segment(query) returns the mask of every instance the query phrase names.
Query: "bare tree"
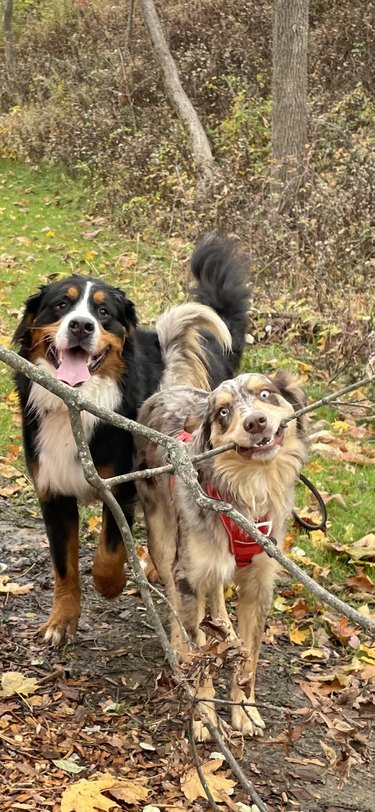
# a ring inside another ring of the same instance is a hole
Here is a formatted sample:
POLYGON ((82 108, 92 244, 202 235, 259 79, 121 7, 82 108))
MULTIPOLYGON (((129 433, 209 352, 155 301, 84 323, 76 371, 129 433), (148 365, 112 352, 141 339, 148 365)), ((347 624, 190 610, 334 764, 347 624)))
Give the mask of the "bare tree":
POLYGON ((176 65, 168 47, 153 0, 139 0, 144 19, 157 61, 161 69, 167 95, 182 123, 189 135, 193 157, 197 173, 198 183, 198 188, 201 193, 206 192, 213 184, 215 164, 207 137, 196 111, 182 86, 176 65))
POLYGON ((5 47, 5 66, 9 82, 13 83, 15 69, 14 62, 13 35, 12 29, 13 11, 13 0, 2 0, 2 10, 3 28, 5 47))
POLYGON ((284 197, 288 197, 288 188, 294 194, 305 156, 305 146, 307 138, 307 77, 309 0, 275 0, 273 28, 273 78, 272 82, 273 102, 272 129, 272 143, 274 166, 274 177, 284 183, 284 197))

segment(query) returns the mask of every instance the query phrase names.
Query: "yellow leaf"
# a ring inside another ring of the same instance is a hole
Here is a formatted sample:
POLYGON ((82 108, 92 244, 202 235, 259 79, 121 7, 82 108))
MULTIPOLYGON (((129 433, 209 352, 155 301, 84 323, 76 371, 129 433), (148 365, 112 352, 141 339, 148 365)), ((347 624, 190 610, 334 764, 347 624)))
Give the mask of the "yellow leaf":
POLYGON ((317 460, 312 460, 309 464, 308 466, 309 470, 314 472, 318 473, 322 471, 322 467, 321 463, 317 460))
POLYGON ((337 420, 333 422, 332 427, 334 431, 336 431, 341 434, 346 432, 350 430, 351 428, 350 424, 346 421, 342 420, 337 420))
POLYGON ((50 238, 55 238, 55 232, 52 230, 48 230, 46 236, 50 238))
POLYGON ((324 658, 325 656, 324 652, 317 648, 310 648, 301 653, 301 658, 305 659, 305 658, 309 657, 324 658))
POLYGON ((28 696, 34 693, 38 686, 37 680, 33 678, 27 678, 22 673, 15 671, 8 671, 3 674, 1 680, 2 688, 0 691, 0 696, 5 697, 9 697, 18 694, 24 696, 28 696))
POLYGON ((0 576, 0 593, 4 593, 18 595, 27 593, 33 589, 33 584, 31 583, 21 585, 15 582, 9 582, 9 576, 2 575, 4 576, 0 576))
POLYGON ((289 632, 289 636, 291 641, 297 645, 302 645, 305 641, 309 635, 308 629, 303 630, 296 627, 292 627, 289 632))
POLYGON ((313 544, 317 546, 321 546, 324 542, 326 540, 326 536, 323 530, 313 530, 310 534, 310 538, 313 544))
POLYGON ((274 599, 273 605, 276 610, 282 612, 291 612, 291 608, 287 603, 286 599, 283 597, 278 596, 275 600, 274 599))
MULTIPOLYGON (((222 797, 221 792, 225 792, 228 796, 233 793, 233 789, 236 784, 233 780, 226 778, 223 772, 214 773, 218 768, 222 766, 222 759, 211 759, 201 765, 203 773, 212 795, 215 801, 222 802, 222 797)), ((207 797, 200 781, 198 773, 195 768, 191 768, 181 779, 181 789, 186 799, 192 802, 200 797, 205 798, 207 797)))
POLYGON ((88 529, 90 532, 97 528, 101 523, 101 518, 97 516, 90 516, 88 520, 88 529))
POLYGON ((61 812, 109 812, 120 807, 113 799, 109 799, 102 794, 105 791, 110 793, 113 797, 123 801, 128 804, 137 805, 145 800, 148 795, 148 790, 138 780, 120 779, 115 777, 105 772, 100 778, 90 781, 83 779, 73 784, 64 791, 61 801, 61 812))
MULTIPOLYGON (((366 644, 361 644, 358 651, 359 654, 362 655, 363 651, 367 658, 371 658, 370 660, 366 660, 372 664, 375 660, 375 646, 370 647, 365 645, 366 644)), ((365 658, 361 656, 362 660, 363 659, 365 658)))
POLYGON ((232 587, 227 587, 225 590, 224 594, 225 600, 227 600, 231 599, 234 593, 234 591, 232 587))
POLYGON ((92 261, 95 257, 97 254, 97 252, 92 250, 88 250, 85 255, 85 260, 88 261, 92 261))

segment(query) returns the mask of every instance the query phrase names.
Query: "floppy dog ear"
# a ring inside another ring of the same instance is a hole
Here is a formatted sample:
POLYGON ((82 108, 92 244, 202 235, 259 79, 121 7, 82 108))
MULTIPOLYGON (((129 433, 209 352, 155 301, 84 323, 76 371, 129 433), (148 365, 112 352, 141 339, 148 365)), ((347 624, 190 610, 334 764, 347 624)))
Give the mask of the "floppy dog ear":
POLYGON ((12 343, 16 344, 22 342, 24 340, 34 321, 35 316, 39 309, 47 286, 42 286, 38 293, 32 295, 26 300, 23 314, 20 322, 18 325, 12 338, 12 343))
MULTIPOLYGON (((211 440, 212 410, 211 412, 210 403, 206 408, 203 414, 196 418, 196 423, 195 428, 201 427, 198 430, 196 440, 196 449, 199 454, 212 449, 211 440)), ((185 422, 185 428, 188 430, 193 430, 195 429, 188 429, 187 426, 192 424, 192 418, 189 416, 185 422)))
POLYGON ((116 288, 115 296, 116 302, 119 308, 120 314, 120 320, 123 325, 130 333, 133 332, 137 325, 138 321, 135 306, 133 302, 127 299, 123 292, 118 288, 116 288))
MULTIPOLYGON (((284 399, 288 401, 293 407, 294 411, 297 411, 303 408, 307 405, 307 398, 305 393, 299 380, 289 373, 282 371, 278 371, 270 378, 284 399)), ((297 427, 300 432, 306 432, 307 426, 307 414, 297 418, 297 427)))

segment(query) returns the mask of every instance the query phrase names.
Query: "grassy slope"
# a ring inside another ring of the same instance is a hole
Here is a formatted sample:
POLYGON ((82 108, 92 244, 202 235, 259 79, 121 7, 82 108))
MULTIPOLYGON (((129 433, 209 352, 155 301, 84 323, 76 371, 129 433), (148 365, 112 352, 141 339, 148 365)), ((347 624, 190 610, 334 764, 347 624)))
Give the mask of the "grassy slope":
MULTIPOLYGON (((180 253, 184 254, 184 246, 172 244, 146 245, 140 242, 121 239, 108 228, 102 218, 90 218, 88 214, 90 203, 89 194, 83 184, 69 180, 62 171, 45 167, 41 168, 21 165, 0 159, 0 340, 8 344, 17 323, 23 301, 41 285, 59 276, 68 275, 76 271, 99 276, 104 274, 107 281, 117 284, 126 290, 130 298, 135 297, 140 318, 148 323, 164 307, 182 294, 175 279, 174 268, 180 253), (156 279, 158 295, 154 297, 156 279)), ((0 455, 4 453, 7 443, 13 436, 12 416, 6 399, 11 387, 9 372, 2 367, 0 371, 0 455)))
MULTIPOLYGON (((81 184, 69 180, 58 170, 28 167, 3 161, 0 165, 0 301, 1 305, 0 338, 7 343, 15 327, 23 300, 39 286, 57 275, 67 275, 75 270, 96 275, 103 274, 107 280, 119 284, 136 302, 141 319, 149 323, 162 308, 183 296, 180 281, 181 262, 191 249, 175 239, 151 246, 121 239, 99 218, 89 218, 89 195, 81 184)), ((375 466, 357 466, 320 459, 310 459, 306 472, 322 490, 343 495, 347 507, 332 502, 329 511, 329 538, 339 541, 355 540, 374 529, 373 495, 375 488, 375 466)), ((258 344, 247 353, 243 368, 255 371, 286 367, 304 376, 310 397, 316 398, 325 380, 318 381, 307 350, 303 349, 303 358, 296 357, 292 349, 285 350, 281 345, 264 345, 258 344)), ((16 411, 9 372, 3 367, 0 371, 0 391, 3 395, 0 410, 0 455, 6 455, 9 444, 19 443, 19 430, 15 418, 16 411)), ((299 532, 297 542, 317 564, 331 566, 330 579, 342 585, 350 569, 343 559, 311 543, 306 534, 299 532)), ((336 416, 334 410, 325 409, 324 416, 331 422, 336 416)), ((297 497, 300 505, 307 500, 302 488, 297 497)), ((22 468, 20 457, 15 464, 22 468)))

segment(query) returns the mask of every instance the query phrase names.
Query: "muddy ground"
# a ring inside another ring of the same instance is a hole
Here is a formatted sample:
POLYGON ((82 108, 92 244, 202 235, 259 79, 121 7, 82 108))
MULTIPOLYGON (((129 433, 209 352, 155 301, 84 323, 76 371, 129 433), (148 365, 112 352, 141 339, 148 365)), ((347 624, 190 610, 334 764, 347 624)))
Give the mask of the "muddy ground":
MULTIPOLYGON (((16 670, 39 681, 39 688, 26 699, 16 696, 0 699, 0 736, 3 772, 0 782, 0 810, 16 809, 59 810, 61 795, 68 784, 99 771, 142 777, 150 792, 148 803, 166 810, 192 809, 196 812, 207 808, 205 801, 186 802, 179 781, 192 761, 187 736, 188 709, 176 695, 163 659, 161 648, 131 578, 123 595, 111 604, 95 594, 90 573, 95 541, 86 541, 81 548, 83 612, 76 644, 56 651, 46 647, 36 632, 49 613, 52 595, 52 576, 42 520, 32 515, 34 508, 18 510, 2 499, 0 507, 0 562, 12 582, 34 585, 25 595, 1 594, 0 671, 16 670), (59 767, 54 761, 70 759, 82 769, 76 776, 59 767)), ((286 634, 271 641, 266 634, 258 674, 258 702, 278 706, 261 708, 267 727, 265 738, 246 742, 240 763, 271 812, 348 812, 374 812, 374 773, 371 763, 371 725, 373 706, 363 698, 355 709, 349 695, 318 699, 314 710, 297 683, 323 664, 301 661, 300 647, 291 645, 286 634), (340 775, 347 773, 348 759, 354 762, 348 780, 340 788, 340 775), (324 753, 321 741, 331 749, 324 753)), ((250 803, 239 788, 224 808, 238 809, 234 802, 250 803)), ((217 747, 199 745, 200 754, 203 760, 217 747)), ((323 665, 327 672, 337 665, 338 652, 332 651, 333 661, 323 665)), ((225 682, 223 675, 219 681, 219 695, 224 696, 225 682)), ((240 754, 239 740, 235 740, 235 753, 240 754)), ((157 606, 165 617, 161 599, 157 606)), ((229 721, 227 709, 222 716, 229 721)))

